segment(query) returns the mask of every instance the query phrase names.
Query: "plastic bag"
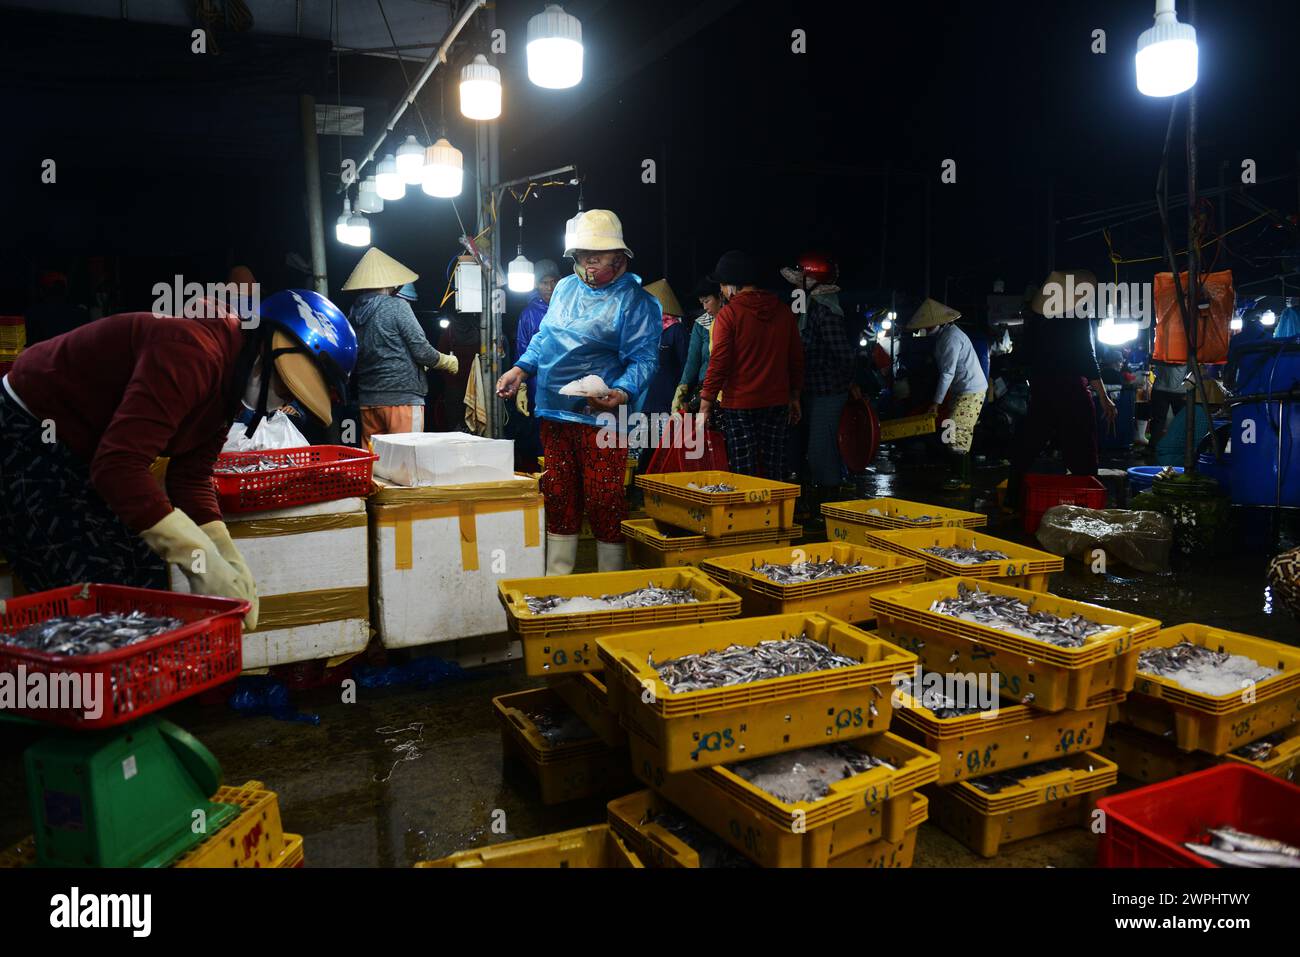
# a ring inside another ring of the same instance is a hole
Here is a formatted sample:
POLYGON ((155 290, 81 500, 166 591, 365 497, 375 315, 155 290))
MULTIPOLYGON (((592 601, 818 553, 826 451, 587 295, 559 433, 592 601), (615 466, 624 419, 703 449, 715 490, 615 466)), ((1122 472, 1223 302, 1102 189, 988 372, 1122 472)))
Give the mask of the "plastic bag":
POLYGON ((311 444, 293 423, 290 417, 282 412, 276 411, 261 420, 251 439, 246 437, 246 426, 238 422, 231 425, 222 452, 233 452, 263 451, 305 447, 311 444))
POLYGON ((1119 509, 1092 509, 1071 505, 1059 505, 1048 509, 1043 516, 1037 532, 1038 542, 1047 550, 1058 555, 1077 558, 1090 566, 1095 559, 1093 550, 1102 548, 1107 558, 1144 572, 1162 572, 1168 569, 1169 556, 1173 541, 1173 526, 1166 516, 1157 512, 1119 509))
POLYGON ((728 464, 725 439, 721 432, 705 428, 700 444, 700 418, 693 413, 690 417, 692 421, 687 424, 682 413, 674 413, 670 418, 659 443, 642 474, 652 474, 691 471, 728 471, 728 464), (691 437, 691 446, 684 440, 691 437), (689 429, 690 433, 683 433, 683 429, 689 429))

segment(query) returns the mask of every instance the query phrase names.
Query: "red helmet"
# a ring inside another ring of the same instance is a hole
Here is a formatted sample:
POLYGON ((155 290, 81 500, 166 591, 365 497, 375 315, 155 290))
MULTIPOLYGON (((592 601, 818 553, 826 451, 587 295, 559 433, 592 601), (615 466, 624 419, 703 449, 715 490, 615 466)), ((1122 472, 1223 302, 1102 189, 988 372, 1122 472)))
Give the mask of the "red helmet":
POLYGON ((829 255, 819 252, 806 252, 797 259, 798 268, 802 271, 805 277, 813 279, 817 283, 834 283, 838 277, 838 266, 829 255))

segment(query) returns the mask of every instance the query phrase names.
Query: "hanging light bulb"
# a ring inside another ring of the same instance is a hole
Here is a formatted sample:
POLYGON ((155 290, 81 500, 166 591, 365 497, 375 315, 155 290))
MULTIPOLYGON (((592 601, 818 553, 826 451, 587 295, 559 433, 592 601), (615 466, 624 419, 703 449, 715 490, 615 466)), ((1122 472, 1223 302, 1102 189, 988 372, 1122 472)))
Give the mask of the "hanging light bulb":
POLYGON ((868 344, 867 336, 866 338, 865 334, 860 337, 859 346, 862 347, 866 347, 868 344))
POLYGON ((1260 317, 1261 325, 1265 327, 1272 327, 1276 321, 1276 316, 1273 310, 1270 309, 1263 312, 1260 317))
POLYGON ((1154 97, 1168 97, 1184 92, 1196 83, 1198 76, 1198 51, 1195 28, 1189 24, 1178 23, 1174 0, 1156 0, 1155 24, 1140 35, 1135 56, 1137 85, 1142 94, 1154 97))
POLYGON ((425 160, 425 150, 419 143, 414 135, 408 135, 407 139, 399 146, 396 152, 396 172, 406 185, 416 185, 421 183, 422 179, 425 160))
POLYGON ((493 120, 501 115, 502 89, 500 72, 496 67, 489 63, 484 55, 479 54, 461 70, 460 96, 461 112, 467 118, 477 120, 493 120))
POLYGON ((358 190, 357 210, 366 213, 378 213, 383 211, 383 200, 377 193, 376 176, 369 176, 360 183, 358 190))
POLYGON ((404 197, 406 188, 405 183, 397 171, 396 161, 394 155, 389 153, 377 165, 375 180, 377 194, 381 200, 398 200, 404 197))
POLYGON ((581 23, 577 18, 565 13, 559 4, 547 4, 542 12, 531 18, 528 23, 526 52, 529 80, 536 85, 550 89, 563 89, 573 87, 581 81, 583 68, 583 48, 581 40, 581 23))
POLYGON ((349 218, 347 230, 348 236, 347 242, 353 246, 362 247, 368 247, 371 243, 371 229, 368 219, 359 212, 354 211, 349 218))
POLYGON ((450 320, 444 317, 439 319, 439 328, 445 329, 450 327, 450 320))
POLYGON ((423 170, 422 189, 427 195, 444 198, 452 198, 461 194, 463 183, 463 156, 461 151, 452 146, 445 137, 441 137, 425 151, 423 170))
POLYGON ((1230 330, 1233 332, 1238 332, 1242 330, 1244 326, 1244 322, 1242 317, 1240 314, 1234 315, 1230 321, 1230 330))
POLYGON ((508 264, 507 286, 512 292, 530 292, 535 286, 534 268, 532 262, 525 257, 520 247, 517 257, 508 264))
MULTIPOLYGON (((882 321, 881 326, 882 331, 888 332, 892 329, 893 323, 891 318, 887 318, 882 321)), ((888 315, 892 316, 895 314, 891 313, 888 315)))
POLYGON ((336 221, 336 238, 338 242, 345 244, 351 245, 351 236, 350 227, 351 209, 350 198, 345 196, 343 211, 336 221))

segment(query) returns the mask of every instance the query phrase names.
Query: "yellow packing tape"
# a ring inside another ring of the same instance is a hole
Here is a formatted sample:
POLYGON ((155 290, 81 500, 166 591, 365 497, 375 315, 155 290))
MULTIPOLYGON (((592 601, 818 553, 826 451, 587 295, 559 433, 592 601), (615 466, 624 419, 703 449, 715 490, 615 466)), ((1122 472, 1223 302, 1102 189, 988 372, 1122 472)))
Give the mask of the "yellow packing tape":
POLYGON ((343 620, 369 618, 369 589, 365 586, 350 587, 291 593, 261 597, 259 604, 258 627, 250 633, 343 620))
POLYGON ((227 524, 232 539, 270 537, 331 530, 366 527, 368 519, 364 510, 345 513, 266 519, 235 520, 227 524))
POLYGON ((434 505, 467 500, 473 501, 510 498, 539 493, 538 484, 535 478, 522 476, 517 478, 495 482, 447 486, 423 487, 402 487, 389 485, 377 479, 372 482, 372 493, 368 499, 368 504, 371 509, 401 505, 434 505))
POLYGON ((537 547, 541 542, 540 515, 543 499, 540 493, 477 501, 460 499, 438 504, 379 505, 371 507, 371 516, 376 526, 394 528, 395 569, 404 571, 413 567, 413 536, 412 523, 419 520, 454 517, 458 518, 463 571, 478 571, 476 515, 516 511, 523 511, 524 547, 537 547))

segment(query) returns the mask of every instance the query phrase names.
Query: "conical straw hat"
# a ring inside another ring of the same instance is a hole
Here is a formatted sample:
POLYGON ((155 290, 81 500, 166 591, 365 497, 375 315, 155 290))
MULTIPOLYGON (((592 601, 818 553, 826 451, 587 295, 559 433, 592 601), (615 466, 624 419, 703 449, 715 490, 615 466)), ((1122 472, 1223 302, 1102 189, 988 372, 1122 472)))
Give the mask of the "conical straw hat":
POLYGON ((943 325, 956 320, 961 316, 960 312, 933 299, 926 299, 916 311, 906 326, 906 330, 916 330, 932 328, 943 325))
POLYGON ((371 247, 358 263, 343 286, 343 291, 397 288, 418 279, 418 275, 376 247, 371 247))
POLYGON ((682 308, 666 279, 661 279, 644 287, 644 289, 658 300, 665 315, 681 317, 685 314, 682 308))

